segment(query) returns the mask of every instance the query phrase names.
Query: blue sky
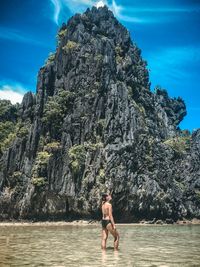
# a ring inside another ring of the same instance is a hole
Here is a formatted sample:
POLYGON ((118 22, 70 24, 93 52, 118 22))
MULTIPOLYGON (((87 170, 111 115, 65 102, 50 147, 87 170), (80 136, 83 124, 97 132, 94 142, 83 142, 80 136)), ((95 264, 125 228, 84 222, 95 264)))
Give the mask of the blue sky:
POLYGON ((95 5, 102 5, 102 2, 108 5, 122 24, 127 27, 131 34, 132 39, 142 50, 142 57, 147 60, 150 73, 151 89, 158 85, 167 90, 171 97, 176 97, 181 96, 186 102, 188 114, 180 125, 182 129, 194 130, 200 127, 200 35, 199 31, 200 27, 200 0, 167 0, 163 1, 153 0, 105 0, 101 1, 87 0, 45 0, 41 1, 33 0, 1 0, 0 17, 0 56, 1 60, 0 69, 0 98, 7 98, 12 100, 12 102, 20 101, 24 93, 29 90, 35 92, 36 88, 37 75, 40 67, 44 65, 46 59, 50 52, 55 51, 56 45, 56 34, 59 27, 64 22, 76 12, 83 12, 88 7, 95 5))

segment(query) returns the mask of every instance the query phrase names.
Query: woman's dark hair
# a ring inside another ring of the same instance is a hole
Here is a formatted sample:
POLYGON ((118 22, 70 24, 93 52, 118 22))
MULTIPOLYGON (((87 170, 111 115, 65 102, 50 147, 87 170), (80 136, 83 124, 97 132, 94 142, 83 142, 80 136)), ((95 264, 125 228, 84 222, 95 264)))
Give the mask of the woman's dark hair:
POLYGON ((107 193, 103 193, 102 196, 102 200, 103 202, 106 201, 106 197, 109 195, 107 193))

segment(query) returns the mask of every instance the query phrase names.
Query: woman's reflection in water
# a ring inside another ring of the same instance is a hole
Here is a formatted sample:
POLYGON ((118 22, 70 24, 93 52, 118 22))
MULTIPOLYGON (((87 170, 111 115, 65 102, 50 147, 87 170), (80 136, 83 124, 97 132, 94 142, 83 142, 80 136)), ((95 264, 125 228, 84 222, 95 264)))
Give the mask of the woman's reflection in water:
POLYGON ((117 266, 117 264, 119 260, 119 251, 117 250, 113 250, 113 248, 112 247, 108 247, 107 250, 102 250, 102 266, 106 266, 107 265, 112 264, 112 266, 117 266))

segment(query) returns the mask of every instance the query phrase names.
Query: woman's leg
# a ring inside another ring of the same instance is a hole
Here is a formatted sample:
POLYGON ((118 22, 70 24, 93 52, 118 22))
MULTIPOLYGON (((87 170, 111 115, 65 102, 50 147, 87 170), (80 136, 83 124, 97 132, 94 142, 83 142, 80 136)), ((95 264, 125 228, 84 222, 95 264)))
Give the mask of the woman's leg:
POLYGON ((107 225, 107 230, 113 235, 114 239, 114 249, 117 250, 119 245, 119 232, 118 234, 117 230, 113 229, 112 225, 110 224, 107 225))
POLYGON ((108 230, 104 228, 102 228, 102 237, 101 248, 105 250, 106 248, 106 243, 108 236, 108 230))

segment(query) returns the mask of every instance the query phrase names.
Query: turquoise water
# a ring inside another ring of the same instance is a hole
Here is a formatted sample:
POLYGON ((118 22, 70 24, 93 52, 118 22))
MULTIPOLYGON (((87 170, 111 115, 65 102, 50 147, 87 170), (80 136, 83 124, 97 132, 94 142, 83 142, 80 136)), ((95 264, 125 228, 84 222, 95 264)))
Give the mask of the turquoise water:
POLYGON ((120 234, 120 246, 118 251, 113 251, 113 238, 109 235, 107 251, 102 252, 100 247, 101 239, 101 227, 92 225, 82 226, 75 226, 68 225, 64 226, 0 226, 0 267, 9 266, 48 266, 59 267, 63 266, 72 267, 82 266, 80 267, 117 266, 123 267, 136 266, 158 266, 162 267, 173 266, 200 266, 200 225, 184 225, 156 226, 149 225, 145 226, 125 225, 121 225, 117 227, 120 234))

